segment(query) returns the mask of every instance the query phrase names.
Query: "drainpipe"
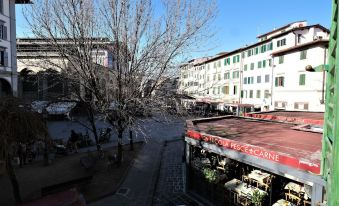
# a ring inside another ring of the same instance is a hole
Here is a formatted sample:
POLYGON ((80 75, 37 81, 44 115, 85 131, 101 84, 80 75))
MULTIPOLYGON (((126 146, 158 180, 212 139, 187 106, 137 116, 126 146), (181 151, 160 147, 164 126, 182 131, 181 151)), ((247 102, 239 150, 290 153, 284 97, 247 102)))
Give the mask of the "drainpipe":
POLYGON ((271 80, 271 97, 270 95, 271 102, 271 106, 273 106, 273 88, 275 87, 273 87, 275 79, 274 78, 274 66, 275 68, 274 60, 274 56, 272 56, 272 62, 271 69, 272 67, 271 80))

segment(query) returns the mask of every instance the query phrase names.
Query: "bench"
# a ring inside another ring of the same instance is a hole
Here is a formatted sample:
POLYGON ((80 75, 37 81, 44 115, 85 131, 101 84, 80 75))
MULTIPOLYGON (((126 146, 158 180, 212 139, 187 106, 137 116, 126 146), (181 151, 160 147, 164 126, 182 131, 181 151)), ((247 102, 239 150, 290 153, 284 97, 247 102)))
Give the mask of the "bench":
POLYGON ((92 174, 88 176, 83 177, 75 179, 74 179, 56 184, 48 186, 41 188, 41 192, 42 196, 44 196, 58 192, 64 191, 73 188, 79 188, 85 185, 90 183, 93 178, 92 174))

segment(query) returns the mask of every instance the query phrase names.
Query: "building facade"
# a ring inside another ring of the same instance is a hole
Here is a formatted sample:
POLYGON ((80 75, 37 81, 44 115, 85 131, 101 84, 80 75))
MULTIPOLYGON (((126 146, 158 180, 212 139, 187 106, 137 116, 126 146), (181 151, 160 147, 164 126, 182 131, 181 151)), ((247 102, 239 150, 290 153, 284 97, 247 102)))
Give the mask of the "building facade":
POLYGON ((324 111, 323 91, 324 77, 323 72, 306 72, 305 67, 309 65, 313 67, 325 64, 329 34, 329 30, 318 24, 308 26, 306 21, 298 21, 284 26, 259 36, 257 43, 243 47, 227 53, 223 53, 214 57, 198 61, 191 61, 181 67, 180 83, 179 92, 192 95, 199 101, 208 101, 217 104, 220 109, 224 109, 236 105, 251 105, 252 110, 259 111, 264 111, 276 109, 318 111, 324 111))
POLYGON ((17 68, 16 59, 16 33, 15 10, 15 4, 19 4, 30 3, 30 0, 0 0, 0 97, 9 95, 13 94, 15 97, 17 94, 17 71, 16 66, 17 68))

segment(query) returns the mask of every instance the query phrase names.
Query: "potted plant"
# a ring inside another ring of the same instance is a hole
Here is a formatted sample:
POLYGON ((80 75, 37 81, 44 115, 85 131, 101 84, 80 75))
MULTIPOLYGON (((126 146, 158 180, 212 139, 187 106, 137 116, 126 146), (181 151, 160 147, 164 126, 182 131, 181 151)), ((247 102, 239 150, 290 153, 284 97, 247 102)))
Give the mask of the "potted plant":
POLYGON ((266 193, 262 193, 257 189, 255 189, 253 193, 252 198, 251 200, 254 205, 257 206, 262 206, 262 204, 263 200, 266 195, 266 193))

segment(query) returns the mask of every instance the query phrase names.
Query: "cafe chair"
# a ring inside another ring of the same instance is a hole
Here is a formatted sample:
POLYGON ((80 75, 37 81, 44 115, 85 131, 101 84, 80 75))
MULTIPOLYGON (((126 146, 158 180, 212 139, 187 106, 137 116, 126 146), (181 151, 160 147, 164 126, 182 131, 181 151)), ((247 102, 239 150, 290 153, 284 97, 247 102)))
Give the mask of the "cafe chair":
POLYGON ((245 184, 246 183, 250 184, 251 182, 251 178, 247 177, 249 176, 243 175, 242 176, 242 180, 245 184))
POLYGON ((237 201, 238 205, 243 206, 249 206, 251 203, 251 201, 247 198, 243 196, 238 196, 238 200, 237 201))
POLYGON ((304 202, 304 206, 311 206, 311 202, 306 200, 302 201, 304 202))
POLYGON ((268 191, 270 188, 271 187, 267 184, 259 182, 257 182, 257 187, 260 189, 264 190, 265 192, 269 192, 268 191))
POLYGON ((297 197, 297 196, 290 193, 285 193, 285 200, 289 201, 298 205, 300 205, 301 201, 301 198, 297 197))

